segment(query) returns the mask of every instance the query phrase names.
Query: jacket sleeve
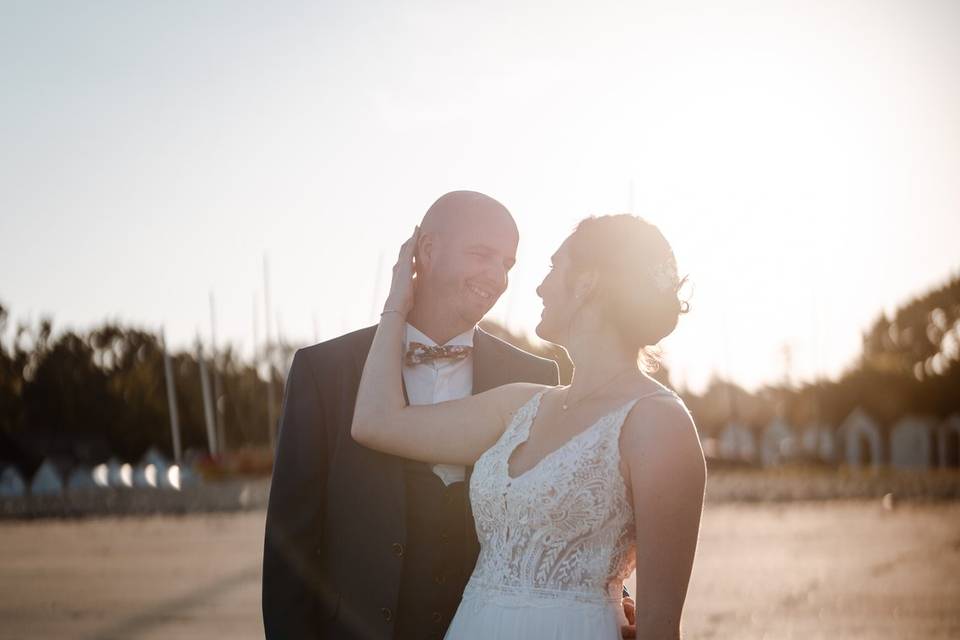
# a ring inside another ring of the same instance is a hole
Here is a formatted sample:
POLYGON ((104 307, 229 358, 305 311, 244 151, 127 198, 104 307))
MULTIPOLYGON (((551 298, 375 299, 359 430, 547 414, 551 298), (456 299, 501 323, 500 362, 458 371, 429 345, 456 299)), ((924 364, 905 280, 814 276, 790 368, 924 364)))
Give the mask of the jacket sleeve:
POLYGON ((542 384, 550 386, 555 386, 559 384, 559 367, 555 361, 551 360, 542 360, 538 363, 540 365, 536 382, 542 384))
POLYGON ((296 353, 286 383, 266 521, 263 567, 262 610, 267 639, 317 638, 320 632, 319 628, 330 606, 330 585, 322 569, 318 552, 325 508, 325 495, 328 465, 328 446, 319 389, 307 355, 301 350, 296 353))

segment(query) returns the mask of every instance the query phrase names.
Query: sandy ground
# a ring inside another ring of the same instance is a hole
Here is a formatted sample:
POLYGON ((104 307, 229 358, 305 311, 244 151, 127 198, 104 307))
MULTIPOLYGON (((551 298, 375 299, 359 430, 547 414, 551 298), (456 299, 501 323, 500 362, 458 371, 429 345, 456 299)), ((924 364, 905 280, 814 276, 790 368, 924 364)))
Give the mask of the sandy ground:
MULTIPOLYGON (((888 512, 876 501, 708 506, 684 618, 686 638, 855 638, 859 639, 960 638, 960 503, 902 504, 888 512)), ((237 514, 0 522, 0 638, 115 638, 119 639, 262 638, 259 596, 263 511, 237 514)))

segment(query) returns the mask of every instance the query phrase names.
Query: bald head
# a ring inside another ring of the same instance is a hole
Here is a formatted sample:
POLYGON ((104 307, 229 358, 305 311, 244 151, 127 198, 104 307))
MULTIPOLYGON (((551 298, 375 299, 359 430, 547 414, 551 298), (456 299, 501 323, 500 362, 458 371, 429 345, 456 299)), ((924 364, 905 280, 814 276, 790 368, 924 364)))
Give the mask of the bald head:
POLYGON ((515 234, 518 235, 515 222, 506 207, 496 200, 479 192, 462 190, 450 192, 437 199, 425 214, 420 226, 422 233, 436 233, 442 235, 467 231, 480 226, 493 224, 501 228, 512 228, 515 234))
POLYGON ((412 324, 439 343, 470 329, 487 313, 504 291, 508 282, 508 274, 515 261, 519 235, 515 221, 503 205, 489 196, 471 191, 455 191, 443 195, 429 208, 421 223, 416 256, 417 280, 416 304, 409 319, 412 324))

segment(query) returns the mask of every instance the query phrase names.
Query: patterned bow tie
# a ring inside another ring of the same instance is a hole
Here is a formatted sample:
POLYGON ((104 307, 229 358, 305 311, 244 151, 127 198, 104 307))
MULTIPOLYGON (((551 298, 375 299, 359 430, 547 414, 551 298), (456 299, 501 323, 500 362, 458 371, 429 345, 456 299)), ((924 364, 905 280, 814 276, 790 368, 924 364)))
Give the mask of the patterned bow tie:
POLYGON ((458 361, 466 358, 471 354, 473 347, 465 345, 429 346, 412 340, 408 345, 408 349, 405 355, 405 363, 409 366, 420 364, 437 360, 448 359, 454 361, 458 361))

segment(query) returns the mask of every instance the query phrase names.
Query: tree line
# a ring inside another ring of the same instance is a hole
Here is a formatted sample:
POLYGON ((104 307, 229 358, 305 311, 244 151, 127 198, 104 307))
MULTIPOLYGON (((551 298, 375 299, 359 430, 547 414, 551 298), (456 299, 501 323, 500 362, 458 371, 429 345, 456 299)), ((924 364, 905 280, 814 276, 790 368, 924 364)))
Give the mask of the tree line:
POLYGON ((698 426, 714 434, 732 417, 757 428, 778 414, 796 427, 815 422, 837 426, 856 408, 863 408, 885 429, 907 414, 941 419, 960 411, 960 275, 955 275, 943 284, 906 302, 890 315, 881 314, 863 334, 861 354, 835 379, 818 380, 797 386, 773 385, 749 394, 725 381, 716 380, 702 397, 690 397, 689 406, 699 417, 698 426))
MULTIPOLYGON (((96 464, 111 455, 135 461, 152 445, 172 457, 162 339, 152 332, 111 322, 82 333, 71 330, 55 332, 51 319, 10 327, 10 311, 0 303, 0 465, 14 463, 29 474, 46 456, 62 456, 83 464, 96 464)), ((837 426, 855 407, 862 407, 884 426, 909 413, 944 417, 960 411, 960 280, 959 276, 905 303, 890 316, 881 315, 863 335, 862 354, 837 379, 814 381, 797 386, 773 385, 751 393, 723 379, 714 379, 702 395, 679 389, 703 434, 714 435, 731 419, 759 428, 778 414, 797 426, 816 421, 837 426)), ((258 365, 244 359, 228 344, 207 367, 221 379, 217 410, 227 449, 268 446, 270 441, 267 394, 271 392, 278 412, 284 377, 295 347, 282 343, 259 355, 258 365)), ((207 440, 198 353, 182 350, 170 354, 184 449, 207 450, 207 440)), ((572 368, 562 349, 517 335, 489 321, 482 326, 497 336, 560 363, 562 381, 569 381, 572 368)), ((670 374, 663 368, 654 375, 666 383, 670 374)))
MULTIPOLYGON (((164 348, 160 336, 145 330, 110 322, 84 333, 68 330, 56 334, 51 319, 43 319, 34 325, 20 323, 10 332, 8 308, 0 305, 0 340, 0 463, 14 463, 28 473, 49 455, 87 464, 97 463, 112 455, 124 460, 136 460, 152 445, 169 457, 173 456, 164 363, 164 348)), ((205 355, 207 368, 221 379, 221 396, 215 399, 226 447, 265 446, 269 443, 267 389, 274 394, 275 406, 279 407, 285 370, 294 348, 284 344, 273 346, 268 358, 261 358, 259 369, 239 356, 232 346, 226 346, 213 361, 209 349, 205 355)), ((208 447, 198 353, 181 350, 170 354, 183 448, 204 452, 208 447)))

